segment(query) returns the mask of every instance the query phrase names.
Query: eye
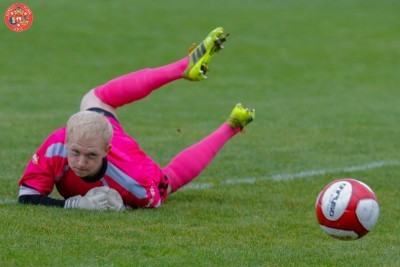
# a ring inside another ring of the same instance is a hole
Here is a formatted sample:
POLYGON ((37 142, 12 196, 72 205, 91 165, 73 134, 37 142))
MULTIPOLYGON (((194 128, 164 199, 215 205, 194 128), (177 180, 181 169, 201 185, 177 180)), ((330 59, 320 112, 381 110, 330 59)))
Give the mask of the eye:
POLYGON ((94 153, 91 153, 88 155, 90 159, 94 159, 97 158, 98 155, 94 153))
POLYGON ((81 153, 77 150, 72 150, 72 154, 76 156, 79 156, 80 154, 81 153))

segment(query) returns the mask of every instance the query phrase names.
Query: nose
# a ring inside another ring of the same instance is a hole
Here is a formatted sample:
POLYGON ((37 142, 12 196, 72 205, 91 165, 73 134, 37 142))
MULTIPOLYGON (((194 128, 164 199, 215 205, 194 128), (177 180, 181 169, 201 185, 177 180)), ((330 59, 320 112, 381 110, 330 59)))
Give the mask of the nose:
POLYGON ((80 168, 85 167, 86 163, 86 161, 85 157, 81 155, 82 156, 79 156, 77 163, 78 167, 80 168))

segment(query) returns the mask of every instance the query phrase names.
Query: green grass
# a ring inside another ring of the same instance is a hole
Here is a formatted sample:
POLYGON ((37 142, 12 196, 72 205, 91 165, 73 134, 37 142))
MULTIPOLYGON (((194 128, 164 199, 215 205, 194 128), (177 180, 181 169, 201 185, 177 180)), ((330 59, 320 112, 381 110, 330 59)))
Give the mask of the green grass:
MULTIPOLYGON (((399 2, 394 0, 284 1, 177 1, 85 1, 78 4, 63 0, 53 1, 24 1, 34 12, 34 24, 27 32, 13 33, 0 22, 0 160, 0 266, 393 266, 399 263, 400 209, 397 165, 351 172, 346 171, 282 181, 261 178, 313 170, 331 170, 383 161, 388 162, 399 158, 400 74, 399 2), (197 83, 178 81, 163 88, 142 101, 119 109, 119 116, 126 129, 157 162, 164 166, 179 151, 217 128, 238 101, 257 109, 257 116, 245 135, 239 135, 231 141, 193 185, 213 184, 208 188, 183 190, 169 197, 160 209, 123 212, 90 212, 18 205, 10 200, 17 198, 18 182, 28 160, 47 135, 62 124, 78 109, 80 99, 86 91, 119 75, 145 67, 156 67, 183 57, 192 42, 198 42, 215 26, 223 26, 232 34, 224 49, 212 64, 208 80, 197 83), (377 194, 382 214, 374 230, 361 240, 346 242, 333 239, 320 230, 314 214, 314 204, 319 191, 330 181, 340 177, 353 177, 368 183, 377 194), (226 184, 227 179, 242 179, 255 176, 255 183, 226 184)), ((0 11, 4 12, 14 1, 5 0, 0 3, 0 11)))

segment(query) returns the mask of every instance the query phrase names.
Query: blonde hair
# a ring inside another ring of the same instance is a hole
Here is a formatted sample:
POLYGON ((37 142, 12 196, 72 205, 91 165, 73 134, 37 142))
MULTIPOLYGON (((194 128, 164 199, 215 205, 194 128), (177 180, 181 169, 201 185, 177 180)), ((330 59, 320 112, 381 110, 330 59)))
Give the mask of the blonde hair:
POLYGON ((113 130, 111 124, 104 115, 97 112, 89 111, 80 111, 70 117, 67 123, 67 142, 69 137, 73 137, 78 140, 82 141, 86 141, 95 138, 102 139, 105 146, 108 146, 111 140, 113 134, 113 130))

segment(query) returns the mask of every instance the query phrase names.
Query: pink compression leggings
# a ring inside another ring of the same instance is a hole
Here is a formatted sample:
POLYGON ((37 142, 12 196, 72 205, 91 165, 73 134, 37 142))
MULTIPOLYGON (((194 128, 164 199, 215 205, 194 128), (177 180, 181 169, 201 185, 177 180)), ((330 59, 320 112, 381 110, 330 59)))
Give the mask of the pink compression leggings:
MULTIPOLYGON (((153 69, 144 69, 118 77, 96 88, 94 92, 103 102, 116 108, 133 102, 141 99, 149 95, 150 93, 166 84, 176 80, 182 78, 182 73, 186 68, 190 59, 186 57, 174 63, 153 69)), ((168 177, 173 191, 177 190, 197 177, 207 166, 221 149, 227 141, 240 131, 239 129, 232 129, 228 124, 223 123, 218 129, 198 142, 182 151, 169 162, 163 170, 168 177)))

